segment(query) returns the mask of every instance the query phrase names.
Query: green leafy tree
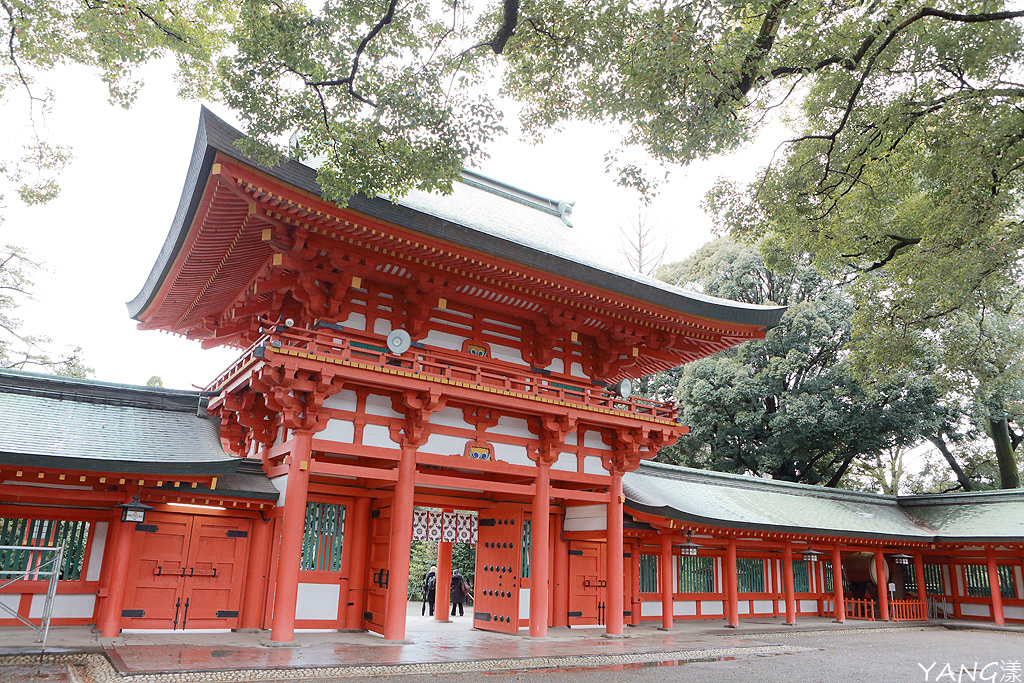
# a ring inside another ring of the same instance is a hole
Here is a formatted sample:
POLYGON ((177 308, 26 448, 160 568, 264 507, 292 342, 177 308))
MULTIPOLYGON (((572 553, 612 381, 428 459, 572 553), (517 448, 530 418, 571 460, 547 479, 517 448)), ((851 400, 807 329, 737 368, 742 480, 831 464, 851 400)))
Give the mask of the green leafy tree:
POLYGON ((225 28, 234 17, 233 4, 216 0, 193 2, 189 0, 119 1, 97 0, 3 0, 0 4, 0 32, 4 37, 4 48, 0 54, 0 103, 6 112, 24 111, 29 124, 21 158, 0 160, 0 175, 17 183, 22 199, 30 203, 48 200, 59 191, 56 175, 70 159, 70 149, 46 138, 45 116, 54 104, 54 93, 45 86, 45 73, 63 64, 77 64, 95 69, 99 78, 107 85, 111 102, 127 107, 133 102, 141 85, 135 72, 138 66, 168 54, 177 59, 180 93, 189 96, 211 96, 212 57, 225 45, 225 28))
POLYGON ((855 461, 916 444, 933 428, 939 412, 937 391, 927 382, 909 379, 864 386, 854 377, 844 348, 850 339, 851 305, 811 271, 800 269, 784 275, 767 268, 754 249, 722 240, 706 246, 686 264, 670 266, 665 272, 702 275, 696 284, 708 294, 736 293, 752 303, 765 303, 765 291, 791 305, 778 327, 770 331, 765 338, 684 366, 677 390, 681 421, 691 426, 691 433, 658 456, 663 460, 710 469, 755 474, 790 481, 837 486, 855 461))

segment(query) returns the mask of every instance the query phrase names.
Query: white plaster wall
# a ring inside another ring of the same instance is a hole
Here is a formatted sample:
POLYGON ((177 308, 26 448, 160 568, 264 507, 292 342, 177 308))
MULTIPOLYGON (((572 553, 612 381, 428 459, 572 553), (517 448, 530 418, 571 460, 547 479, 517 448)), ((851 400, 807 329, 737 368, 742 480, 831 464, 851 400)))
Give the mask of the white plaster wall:
POLYGON ((754 600, 754 611, 758 613, 762 613, 767 612, 769 613, 773 611, 773 601, 759 600, 754 600))
POLYGON ((450 350, 461 351, 463 344, 468 337, 464 336, 460 336, 436 330, 430 330, 426 336, 421 341, 427 345, 446 349, 450 350))
POLYGON ((750 606, 749 601, 740 600, 738 603, 738 614, 745 615, 750 614, 750 606))
POLYGON ((336 620, 338 616, 338 605, 340 593, 340 585, 332 584, 299 583, 297 592, 296 619, 336 620))
POLYGON ((701 601, 701 615, 723 615, 723 605, 720 600, 716 601, 707 600, 705 601, 701 601))
POLYGON ((354 437, 354 425, 349 420, 337 419, 333 419, 328 422, 328 426, 315 435, 317 439, 346 443, 353 443, 354 437))
POLYGON ((552 372, 559 373, 564 373, 564 360, 556 358, 548 365, 546 369, 552 372))
POLYGON ((392 330, 391 321, 387 318, 381 317, 374 320, 373 329, 374 333, 384 336, 388 335, 392 330))
POLYGON ((495 459, 499 461, 517 465, 534 466, 534 463, 528 458, 528 449, 524 446, 494 442, 495 459))
POLYGON ((1018 599, 1022 597, 1021 592, 1024 587, 1024 582, 1022 582, 1022 569, 1019 565, 1013 568, 1015 576, 1015 584, 1014 582, 1015 595, 1018 599))
MULTIPOLYGON (((54 618, 68 618, 87 619, 93 616, 96 600, 95 592, 86 594, 55 594, 51 615, 54 618)), ((35 594, 32 598, 29 614, 30 619, 42 618, 46 594, 35 594)))
POLYGON ((420 452, 442 455, 462 455, 465 451, 466 444, 469 440, 465 438, 461 438, 437 433, 429 434, 427 442, 418 448, 420 452))
POLYGON ((813 612, 817 610, 817 600, 809 600, 805 599, 799 601, 799 610, 802 612, 813 612))
POLYGON ((366 318, 363 313, 355 312, 351 312, 346 320, 341 323, 343 326, 360 330, 365 331, 366 327, 366 318))
POLYGON ((552 464, 551 469, 555 470, 570 471, 574 472, 577 471, 577 459, 575 453, 566 453, 562 452, 559 456, 558 460, 552 464))
POLYGON ((393 409, 391 397, 377 394, 369 394, 366 400, 366 410, 367 414, 385 417, 404 418, 404 416, 393 409))
POLYGON ((566 434, 564 442, 567 445, 573 445, 573 446, 577 445, 578 439, 578 433, 574 431, 566 434))
POLYGON ((525 419, 501 416, 496 425, 488 429, 488 434, 497 434, 534 439, 537 437, 530 433, 525 419))
POLYGON ((564 531, 589 531, 606 529, 607 521, 606 506, 601 504, 574 506, 567 508, 564 525, 564 531))
POLYGON ((1005 604, 1003 609, 1005 618, 1020 619, 1024 619, 1024 607, 1018 606, 1005 606, 1005 604))
POLYGON ((270 480, 272 484, 279 492, 279 496, 275 507, 284 507, 285 502, 288 475, 285 474, 278 477, 273 478, 270 480))
POLYGON ((604 467, 600 457, 596 456, 586 456, 584 459, 584 463, 583 472, 587 474, 607 475, 608 471, 604 467))
POLYGON ((641 617, 656 616, 662 616, 662 606, 660 601, 642 601, 640 608, 640 613, 641 617))
POLYGON ((274 446, 279 445, 287 441, 288 437, 288 430, 284 428, 280 427, 275 427, 276 434, 275 435, 274 446))
POLYGON ((611 447, 605 444, 601 437, 600 433, 593 430, 587 430, 585 433, 584 442, 583 446, 600 450, 611 450, 611 447))
MULTIPOLYGON (((19 607, 21 598, 21 594, 0 594, 0 603, 12 610, 17 611, 19 607)), ((4 611, 0 617, 5 619, 9 618, 9 614, 4 611)))
POLYGON ((392 448, 401 446, 391 439, 390 429, 386 426, 373 424, 364 425, 362 442, 364 445, 377 447, 392 448))
POLYGON ((696 601, 690 600, 685 601, 675 601, 673 604, 673 613, 681 615, 696 615, 696 601))
POLYGON ((974 616, 990 617, 991 614, 989 605, 985 604, 961 604, 961 613, 965 615, 974 616))
POLYGON ((86 568, 85 581, 97 581, 100 577, 102 566, 102 560, 108 531, 109 523, 104 521, 92 524, 91 533, 92 540, 90 553, 86 568))
POLYGON ((355 391, 349 390, 343 390, 325 399, 323 404, 325 408, 337 410, 355 411, 357 407, 357 396, 355 391))
POLYGON ((521 619, 529 619, 530 615, 530 588, 521 588, 519 592, 519 612, 518 617, 521 619))
POLYGON ((488 342, 490 347, 491 356, 496 359, 525 366, 530 365, 523 359, 519 350, 515 348, 491 342, 488 342))
POLYGON ((430 424, 435 425, 467 429, 473 429, 472 425, 466 422, 463 415, 462 410, 454 408, 446 408, 435 413, 430 416, 430 424))
POLYGON ((584 373, 583 368, 581 363, 577 362, 570 362, 569 374, 576 377, 586 379, 590 378, 584 373))

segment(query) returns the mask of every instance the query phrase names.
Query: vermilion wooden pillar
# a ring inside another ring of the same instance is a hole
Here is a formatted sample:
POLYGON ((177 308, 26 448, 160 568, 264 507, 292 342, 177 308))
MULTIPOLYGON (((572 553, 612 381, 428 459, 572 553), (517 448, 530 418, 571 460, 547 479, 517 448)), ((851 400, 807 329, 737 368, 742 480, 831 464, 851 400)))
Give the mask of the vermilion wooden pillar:
POLYGON ((796 625, 795 589, 793 575, 793 544, 791 540, 786 540, 782 560, 784 591, 786 610, 786 625, 792 626, 796 625))
POLYGON ((842 579, 842 573, 841 554, 839 545, 838 544, 833 547, 832 563, 833 583, 834 589, 835 623, 845 623, 845 614, 844 595, 842 579))
MULTIPOLYGON (((548 616, 548 562, 550 499, 550 464, 543 459, 537 459, 535 490, 532 505, 530 564, 530 577, 531 581, 530 600, 529 633, 531 637, 537 638, 546 637, 548 616)), ((620 556, 621 554, 621 533, 620 535, 620 556)))
POLYGON ((607 589, 606 634, 612 636, 622 635, 623 623, 623 515, 622 472, 614 468, 611 474, 610 498, 607 507, 607 589))
POLYGON ((360 497, 354 501, 351 521, 353 541, 350 548, 343 548, 343 552, 351 552, 350 578, 349 585, 349 600, 348 611, 345 623, 347 629, 359 629, 365 605, 367 556, 370 534, 371 499, 367 497, 360 497))
MULTIPOLYGON (((564 627, 568 625, 568 557, 568 544, 562 540, 560 534, 556 532, 554 536, 553 581, 553 617, 551 622, 553 627, 564 627)), ((564 515, 555 517, 556 528, 560 530, 564 527, 564 515)))
POLYGON ((875 553, 876 584, 878 592, 880 616, 880 620, 887 621, 890 619, 888 597, 888 582, 886 576, 886 562, 881 547, 875 553))
POLYGON ((312 433, 296 431, 293 435, 293 444, 289 464, 282 517, 280 523, 281 534, 273 615, 271 625, 271 641, 278 643, 293 642, 302 543, 307 503, 307 495, 312 439, 312 433))
MULTIPOLYGON (((135 532, 135 524, 118 521, 112 523, 121 525, 117 533, 110 576, 106 610, 101 632, 101 637, 108 638, 116 638, 120 632, 122 611, 127 585, 127 579, 130 566, 133 539, 135 532)), ((129 498, 124 501, 129 503, 129 498)))
POLYGON ((112 573, 117 543, 117 538, 123 525, 114 517, 108 524, 108 528, 101 568, 99 598, 96 612, 97 616, 95 631, 102 634, 105 621, 108 615, 107 607, 110 584, 110 578, 112 573))
POLYGON ((245 587, 239 624, 241 630, 257 630, 261 627, 267 589, 267 572, 270 552, 272 523, 258 518, 252 521, 252 533, 250 537, 248 565, 246 571, 245 587))
POLYGON ((923 554, 919 553, 915 555, 915 572, 918 591, 918 598, 921 605, 921 612, 927 621, 927 603, 925 579, 924 571, 923 554))
POLYGON ((632 546, 631 555, 631 570, 632 584, 630 588, 631 597, 630 608, 630 617, 629 624, 633 626, 639 626, 642 606, 639 590, 640 541, 638 541, 632 546))
MULTIPOLYGON (((434 621, 447 623, 451 621, 449 617, 452 564, 453 542, 440 541, 438 545, 438 550, 436 584, 434 621)), ((443 510, 442 513, 451 513, 453 510, 443 510)))
POLYGON ((1005 622, 998 573, 995 555, 995 547, 990 545, 986 549, 986 554, 988 574, 990 586, 990 592, 992 603, 992 614, 994 622, 999 625, 1004 625, 1005 622))
POLYGON ((672 556, 672 539, 670 534, 666 529, 660 532, 661 538, 661 561, 660 584, 662 604, 662 623, 661 630, 671 630, 674 625, 674 614, 672 556))
POLYGON ((409 573, 409 558, 412 539, 416 465, 416 447, 410 444, 403 444, 399 466, 392 511, 391 530, 391 540, 388 571, 387 604, 384 625, 384 638, 388 640, 404 640, 405 636, 409 573))
POLYGON ((727 627, 732 628, 738 627, 739 620, 738 605, 737 549, 735 538, 729 538, 727 542, 725 564, 723 571, 727 604, 726 609, 727 627))

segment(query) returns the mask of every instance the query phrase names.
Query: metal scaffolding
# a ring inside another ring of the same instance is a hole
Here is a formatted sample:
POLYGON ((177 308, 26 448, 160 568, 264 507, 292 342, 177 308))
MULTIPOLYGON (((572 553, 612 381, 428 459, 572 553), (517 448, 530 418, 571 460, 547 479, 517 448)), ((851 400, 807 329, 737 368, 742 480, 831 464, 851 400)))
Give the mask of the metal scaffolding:
POLYGON ((20 580, 49 580, 40 623, 38 626, 19 614, 16 610, 0 602, 0 608, 39 634, 38 642, 45 646, 51 620, 52 608, 58 582, 62 569, 64 545, 54 547, 24 546, 0 546, 0 557, 6 556, 10 558, 12 554, 23 553, 25 558, 25 569, 0 569, 0 590, 20 580), (44 559, 46 554, 53 554, 49 559, 44 559))

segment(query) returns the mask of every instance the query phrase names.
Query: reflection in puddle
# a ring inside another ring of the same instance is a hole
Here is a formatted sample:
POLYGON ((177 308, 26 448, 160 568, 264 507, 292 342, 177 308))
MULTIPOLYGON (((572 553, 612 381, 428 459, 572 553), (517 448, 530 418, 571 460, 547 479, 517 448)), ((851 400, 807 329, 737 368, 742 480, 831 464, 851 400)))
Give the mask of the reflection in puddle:
MULTIPOLYGON (((543 668, 515 669, 485 672, 489 675, 503 675, 521 673, 557 673, 569 671, 619 671, 657 667, 668 667, 681 666, 696 663, 735 661, 741 658, 737 656, 723 656, 719 657, 700 657, 614 664, 587 666, 571 666, 555 668, 543 668)), ((775 657, 798 654, 794 652, 782 652, 774 653, 756 652, 749 655, 751 657, 775 657)))

